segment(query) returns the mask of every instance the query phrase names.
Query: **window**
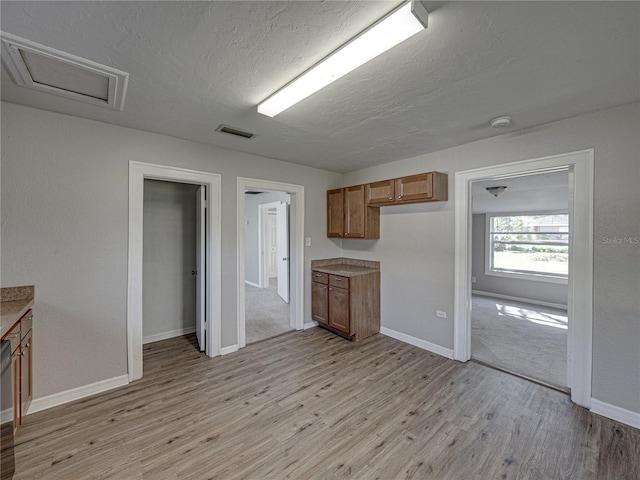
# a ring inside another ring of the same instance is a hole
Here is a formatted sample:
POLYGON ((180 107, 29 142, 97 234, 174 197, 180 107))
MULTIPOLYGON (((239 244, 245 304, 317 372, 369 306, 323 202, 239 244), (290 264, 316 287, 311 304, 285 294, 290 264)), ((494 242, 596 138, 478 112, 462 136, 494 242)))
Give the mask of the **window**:
POLYGON ((488 215, 487 222, 488 241, 487 274, 523 278, 560 282, 565 283, 568 275, 569 231, 569 221, 568 214, 532 214, 527 215, 488 215))

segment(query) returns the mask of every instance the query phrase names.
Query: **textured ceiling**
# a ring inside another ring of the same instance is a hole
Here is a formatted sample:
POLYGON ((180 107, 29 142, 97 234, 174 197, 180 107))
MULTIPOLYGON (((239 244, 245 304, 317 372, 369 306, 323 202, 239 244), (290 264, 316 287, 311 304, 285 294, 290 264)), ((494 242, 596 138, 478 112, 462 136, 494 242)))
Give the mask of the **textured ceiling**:
POLYGON ((406 158, 640 99, 640 2, 425 2, 430 11, 429 28, 272 119, 258 114, 255 105, 396 6, 398 2, 342 1, 254 2, 15 2, 1 1, 1 30, 127 72, 131 75, 124 111, 118 112, 16 86, 2 68, 2 100, 27 105, 340 172, 406 158), (214 131, 222 123, 258 134, 254 139, 245 140, 214 131), (515 123, 506 129, 490 129, 487 121, 499 115, 511 115, 515 123))

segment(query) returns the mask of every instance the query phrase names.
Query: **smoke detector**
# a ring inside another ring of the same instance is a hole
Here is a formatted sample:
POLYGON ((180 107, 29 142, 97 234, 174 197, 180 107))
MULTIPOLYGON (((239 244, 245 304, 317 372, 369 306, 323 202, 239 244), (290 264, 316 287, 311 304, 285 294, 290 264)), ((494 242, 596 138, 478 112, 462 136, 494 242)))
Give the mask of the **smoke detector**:
POLYGON ((507 127, 511 125, 512 121, 511 117, 507 116, 502 116, 504 117, 498 117, 491 120, 490 123, 491 127, 496 128, 502 128, 507 127))

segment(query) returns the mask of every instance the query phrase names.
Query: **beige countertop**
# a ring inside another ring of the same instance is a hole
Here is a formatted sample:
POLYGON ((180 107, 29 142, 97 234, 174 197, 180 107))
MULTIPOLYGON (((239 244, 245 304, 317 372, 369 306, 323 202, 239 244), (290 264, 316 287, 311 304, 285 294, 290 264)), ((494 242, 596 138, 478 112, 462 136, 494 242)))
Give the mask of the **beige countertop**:
POLYGON ((34 304, 34 286, 23 286, 21 287, 9 287, 1 289, 0 298, 0 337, 4 336, 34 304))
POLYGON ((346 258, 332 258, 334 259, 313 260, 311 263, 311 267, 313 271, 347 277, 351 277, 380 271, 379 263, 380 262, 346 258))

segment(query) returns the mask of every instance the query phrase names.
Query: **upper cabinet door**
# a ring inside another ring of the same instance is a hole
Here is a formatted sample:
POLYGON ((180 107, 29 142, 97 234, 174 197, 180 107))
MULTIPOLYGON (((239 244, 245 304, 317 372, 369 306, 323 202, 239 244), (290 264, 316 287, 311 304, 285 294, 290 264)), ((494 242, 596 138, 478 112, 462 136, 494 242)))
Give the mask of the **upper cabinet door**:
POLYGON ((358 185, 356 186, 348 187, 344 189, 345 228, 345 237, 354 238, 365 238, 365 231, 366 223, 365 214, 365 185, 358 185))
POLYGON ((396 203, 411 202, 433 199, 433 173, 423 173, 396 179, 395 187, 396 203))
POLYGON ((367 184, 365 193, 366 195, 366 205, 380 205, 389 204, 394 202, 394 180, 391 179, 367 184))
POLYGON ((344 189, 336 189, 327 191, 327 237, 343 237, 344 231, 344 189))

